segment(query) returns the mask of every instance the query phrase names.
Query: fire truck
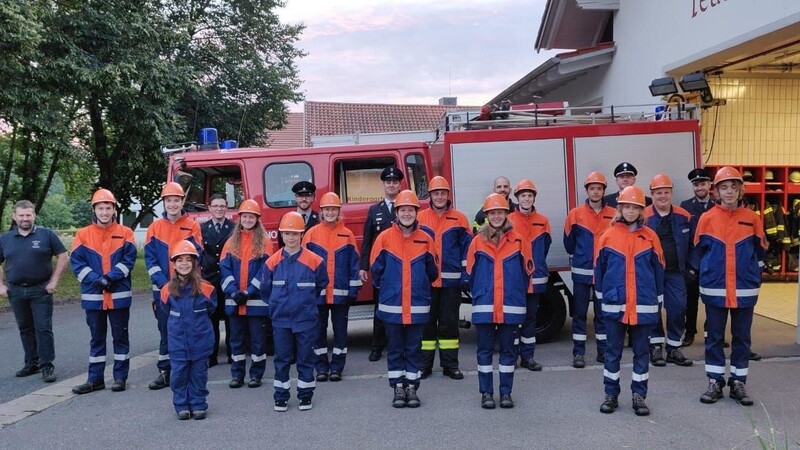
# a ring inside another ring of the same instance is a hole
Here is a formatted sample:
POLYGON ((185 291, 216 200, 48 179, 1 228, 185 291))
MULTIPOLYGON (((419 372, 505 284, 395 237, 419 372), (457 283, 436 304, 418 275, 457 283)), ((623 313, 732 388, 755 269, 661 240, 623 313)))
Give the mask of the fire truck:
MULTIPOLYGON (((262 222, 272 239, 277 239, 277 226, 282 215, 296 208, 291 188, 299 180, 312 181, 317 187, 317 202, 324 192, 335 191, 343 201, 342 214, 347 225, 360 240, 369 206, 383 198, 383 187, 378 175, 387 166, 394 165, 404 170, 403 188, 413 190, 426 208, 428 201, 427 182, 434 175, 444 176, 451 184, 454 207, 471 218, 477 213, 497 177, 506 176, 513 186, 524 177, 533 180, 538 188, 535 207, 550 219, 553 241, 548 259, 551 274, 548 292, 541 302, 537 326, 537 341, 544 342, 558 335, 570 311, 571 293, 570 260, 562 244, 563 226, 568 211, 586 200, 582 179, 591 171, 602 171, 609 180, 608 193, 617 191, 611 171, 622 160, 634 164, 638 170, 638 184, 645 188, 655 173, 667 173, 676 181, 675 201, 692 196, 691 183, 681 182, 690 170, 700 165, 699 108, 683 104, 675 106, 650 107, 650 112, 614 107, 570 108, 560 104, 557 108, 519 107, 477 121, 457 111, 447 115, 436 142, 408 142, 285 149, 255 148, 236 148, 227 140, 220 150, 214 131, 202 130, 200 142, 162 148, 169 157, 168 179, 179 182, 187 190, 185 208, 194 219, 201 223, 211 218, 208 206, 211 193, 224 193, 235 217, 235 208, 245 198, 255 199, 262 206, 262 222)), ((372 288, 366 285, 360 293, 358 302, 372 302, 372 288)))

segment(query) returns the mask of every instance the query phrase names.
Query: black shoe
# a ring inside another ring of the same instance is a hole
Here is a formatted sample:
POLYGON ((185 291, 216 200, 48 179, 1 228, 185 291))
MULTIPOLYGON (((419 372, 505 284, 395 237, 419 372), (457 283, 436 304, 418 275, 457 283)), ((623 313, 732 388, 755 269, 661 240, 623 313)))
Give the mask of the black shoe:
POLYGON ((519 362, 520 367, 525 368, 532 371, 540 371, 542 370, 542 366, 533 359, 535 358, 532 358, 528 359, 520 359, 520 364, 519 362))
POLYGON ((454 380, 460 380, 464 378, 464 376, 462 372, 457 368, 444 368, 443 371, 443 375, 448 377, 454 380))
POLYGON ((700 400, 703 403, 707 404, 711 404, 716 402, 724 396, 722 390, 724 386, 724 381, 719 380, 709 379, 709 384, 706 392, 701 395, 700 400))
POLYGON ((23 368, 16 372, 15 376, 18 377, 26 377, 40 372, 40 368, 38 365, 34 364, 34 365, 27 366, 27 365, 23 367, 23 368))
POLYGON ((112 385, 111 390, 115 392, 121 392, 126 390, 126 381, 125 379, 121 379, 119 380, 115 380, 113 384, 112 385))
POLYGON ((585 366, 585 362, 584 355, 574 355, 573 360, 573 364, 572 364, 574 368, 584 368, 585 366))
POLYGON ((317 373, 315 380, 318 382, 324 382, 328 381, 329 377, 328 373, 324 372, 317 373))
POLYGON ((194 411, 192 412, 192 416, 194 420, 202 420, 206 419, 207 415, 207 410, 201 410, 199 411, 194 411))
POLYGON ((213 356, 209 357, 208 367, 210 368, 215 366, 218 365, 217 357, 216 356, 213 356))
POLYGON ((762 356, 757 353, 751 351, 750 353, 749 351, 749 355, 748 359, 751 361, 760 361, 762 358, 762 356))
POLYGON ((243 379, 232 379, 229 383, 229 387, 235 389, 241 388, 243 385, 244 384, 243 379))
POLYGON ((157 390, 162 389, 169 386, 170 371, 166 370, 162 370, 154 381, 149 384, 148 388, 152 390, 157 390))
POLYGON ((599 351, 596 357, 596 361, 599 363, 604 364, 606 360, 606 357, 604 353, 599 353, 599 351))
POLYGON ((274 403, 274 410, 278 412, 286 412, 288 409, 288 402, 284 400, 276 400, 274 403))
POLYGON ((52 365, 48 365, 41 368, 42 376, 43 381, 47 383, 51 383, 56 381, 56 376, 54 372, 54 368, 52 365))
POLYGON ((495 409, 496 405, 492 394, 488 393, 484 393, 483 395, 482 393, 481 403, 481 407, 484 409, 495 409))
POLYGON ((337 372, 331 372, 329 376, 329 380, 332 382, 338 382, 342 380, 342 376, 341 373, 337 372))
POLYGON ((424 368, 420 370, 420 377, 421 379, 425 379, 429 377, 432 373, 432 369, 430 368, 424 368))
POLYGON ((105 389, 104 379, 96 382, 88 381, 80 385, 76 386, 72 388, 72 392, 79 395, 86 394, 96 391, 105 389))
POLYGON ((393 408, 403 408, 407 406, 406 397, 406 393, 405 389, 401 386, 396 386, 394 389, 394 394, 392 404, 393 408))
POLYGON ((682 341, 682 346, 685 347, 690 346, 693 344, 695 337, 694 339, 694 335, 685 335, 682 341))
POLYGON ((301 411, 304 411, 309 410, 313 408, 312 399, 310 398, 302 398, 304 399, 300 399, 299 407, 297 408, 301 411))
POLYGON ((178 411, 177 416, 178 420, 187 420, 191 418, 191 412, 188 410, 183 410, 179 412, 178 411))
POLYGON ((257 388, 261 386, 262 384, 262 380, 260 379, 251 378, 248 383, 248 387, 251 388, 257 388))
POLYGON ((669 363, 675 364, 679 366, 687 367, 693 365, 693 361, 689 360, 684 356, 679 348, 675 348, 667 352, 666 362, 669 363))
POLYGON ((368 360, 374 362, 380 360, 382 356, 382 350, 380 349, 372 349, 372 350, 369 355, 368 360))
POLYGON ((747 395, 745 387, 745 383, 737 380, 731 380, 729 384, 730 388, 729 396, 733 399, 739 404, 745 406, 749 406, 753 405, 753 400, 747 395))
POLYGON ((616 396, 607 395, 604 401, 600 407, 600 412, 607 414, 613 413, 618 407, 618 397, 616 396))
POLYGON ((646 406, 644 397, 637 393, 633 393, 632 404, 634 411, 637 416, 649 416, 650 412, 649 408, 646 406))
POLYGON ((410 408, 418 408, 421 404, 420 400, 417 394, 417 388, 413 386, 409 386, 405 388, 406 400, 406 406, 410 408))
POLYGON ((499 404, 501 408, 507 409, 512 408, 514 407, 514 403, 512 399, 510 394, 505 394, 507 395, 501 395, 499 404))
POLYGON ((666 366, 666 360, 664 359, 662 345, 654 345, 650 347, 650 361, 653 366, 661 367, 666 366))

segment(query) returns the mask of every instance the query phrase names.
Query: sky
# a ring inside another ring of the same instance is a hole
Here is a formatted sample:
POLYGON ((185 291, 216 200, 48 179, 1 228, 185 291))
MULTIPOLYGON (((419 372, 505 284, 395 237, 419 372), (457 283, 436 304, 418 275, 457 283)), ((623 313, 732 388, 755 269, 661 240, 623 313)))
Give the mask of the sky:
MULTIPOLYGON (((278 9, 278 13, 284 23, 304 23, 306 27, 298 44, 308 55, 298 61, 299 76, 303 83, 300 89, 308 100, 363 103, 435 104, 441 96, 457 96, 459 105, 482 105, 556 53, 543 51, 537 54, 534 48, 545 0, 467 0, 434 2, 425 0, 287 0, 285 8, 278 9)), ((303 111, 301 105, 290 105, 293 112, 303 111)))

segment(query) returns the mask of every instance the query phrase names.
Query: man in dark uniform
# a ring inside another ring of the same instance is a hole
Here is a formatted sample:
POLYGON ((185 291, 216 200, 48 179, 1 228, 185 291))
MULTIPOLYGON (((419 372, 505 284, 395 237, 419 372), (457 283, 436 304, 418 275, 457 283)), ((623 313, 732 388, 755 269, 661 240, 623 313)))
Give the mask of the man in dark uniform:
MULTIPOLYGON (((511 188, 509 179, 503 176, 494 179, 492 192, 500 194, 504 196, 508 202, 509 206, 509 212, 517 211, 518 205, 510 198, 511 188)), ((477 230, 486 222, 486 216, 482 208, 476 213, 472 227, 473 234, 477 233, 477 230)))
MULTIPOLYGON (((308 181, 300 181, 293 185, 292 191, 295 195, 295 199, 297 207, 296 212, 303 217, 305 224, 305 230, 307 231, 312 227, 320 222, 319 213, 311 209, 315 196, 316 186, 312 183, 308 181)), ((278 233, 278 240, 279 248, 283 248, 284 244, 280 233, 278 233)))
MULTIPOLYGON (((635 184, 638 173, 637 169, 630 162, 621 162, 614 170, 614 174, 618 188, 618 192, 606 195, 604 198, 604 203, 611 207, 616 208, 618 195, 624 188, 635 184)), ((645 196, 645 202, 647 206, 652 205, 652 200, 650 196, 645 196)))
MULTIPOLYGON (((404 176, 401 170, 393 166, 389 166, 383 170, 380 177, 383 182, 384 190, 384 199, 370 207, 364 226, 364 232, 361 251, 361 263, 360 278, 365 284, 368 280, 368 275, 370 255, 375 240, 380 233, 390 227, 396 218, 394 207, 394 201, 401 188, 401 182, 404 176)), ((375 312, 373 320, 373 330, 370 356, 369 361, 378 361, 381 357, 387 341, 386 333, 384 325, 377 315, 378 297, 379 291, 378 287, 373 287, 375 303, 375 312)))
POLYGON ((217 298, 217 307, 211 318, 215 336, 215 344, 209 359, 209 367, 217 366, 217 357, 220 338, 219 322, 224 321, 226 333, 225 344, 228 363, 232 363, 230 341, 230 328, 228 319, 224 312, 225 295, 220 285, 220 273, 219 264, 221 251, 225 243, 231 235, 235 225, 231 220, 227 219, 228 206, 224 195, 215 192, 210 198, 209 209, 213 218, 202 225, 201 229, 204 251, 200 262, 202 278, 214 285, 217 298))

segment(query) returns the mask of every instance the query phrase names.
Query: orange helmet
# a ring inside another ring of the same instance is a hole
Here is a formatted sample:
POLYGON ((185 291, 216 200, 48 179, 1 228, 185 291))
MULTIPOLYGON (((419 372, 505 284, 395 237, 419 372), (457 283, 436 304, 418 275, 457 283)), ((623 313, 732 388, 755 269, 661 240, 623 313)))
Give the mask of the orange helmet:
POLYGON ((528 191, 532 191, 536 196, 537 190, 535 184, 531 180, 527 179, 522 179, 516 186, 514 191, 514 195, 518 197, 521 192, 528 191))
POLYGON ((183 189, 179 183, 175 182, 168 182, 163 186, 161 193, 161 198, 169 196, 175 196, 184 197, 185 193, 183 189))
POLYGON ((505 197, 500 194, 496 193, 492 193, 485 199, 483 207, 483 212, 487 213, 492 210, 499 209, 508 211, 509 207, 508 201, 505 197))
POLYGON ((402 190, 397 196, 394 204, 395 208, 399 208, 401 206, 412 206, 416 208, 420 208, 420 204, 416 194, 409 190, 402 190))
POLYGON ((632 204, 640 206, 643 208, 646 206, 645 196, 643 191, 637 186, 628 186, 621 191, 619 195, 617 200, 618 204, 632 204))
POLYGON ((438 176, 434 176, 429 182, 428 187, 428 191, 431 192, 437 190, 445 190, 450 191, 450 185, 444 177, 438 176))
POLYGON ((607 186, 607 181, 603 174, 597 171, 594 171, 587 175, 584 181, 584 188, 588 187, 588 185, 593 183, 602 184, 605 189, 607 186))
POLYGON ((660 188, 674 188, 673 182, 668 175, 662 173, 655 175, 652 179, 650 183, 650 190, 653 191, 660 188))
POLYGON ((320 200, 320 208, 329 207, 336 207, 341 208, 342 204, 341 200, 337 194, 333 192, 328 192, 323 195, 320 200))
POLYGON ((713 183, 715 186, 723 181, 732 180, 738 181, 742 184, 744 182, 742 177, 739 171, 730 166, 726 166, 719 169, 716 173, 713 183))
POLYGON ((260 217, 262 212, 260 207, 256 201, 252 199, 248 199, 243 201, 240 205, 238 212, 239 214, 246 213, 250 213, 260 217))
POLYGON ((298 212, 292 211, 285 214, 281 219, 278 230, 284 232, 305 232, 305 223, 303 218, 298 212))
POLYGON ((92 196, 91 203, 91 207, 98 203, 104 202, 108 202, 113 204, 117 204, 115 198, 112 192, 106 189, 101 188, 96 191, 92 196))
POLYGON ((186 240, 181 240, 172 245, 170 249, 170 260, 174 261, 178 256, 185 255, 190 255, 199 258, 198 252, 196 248, 190 241, 186 240))

